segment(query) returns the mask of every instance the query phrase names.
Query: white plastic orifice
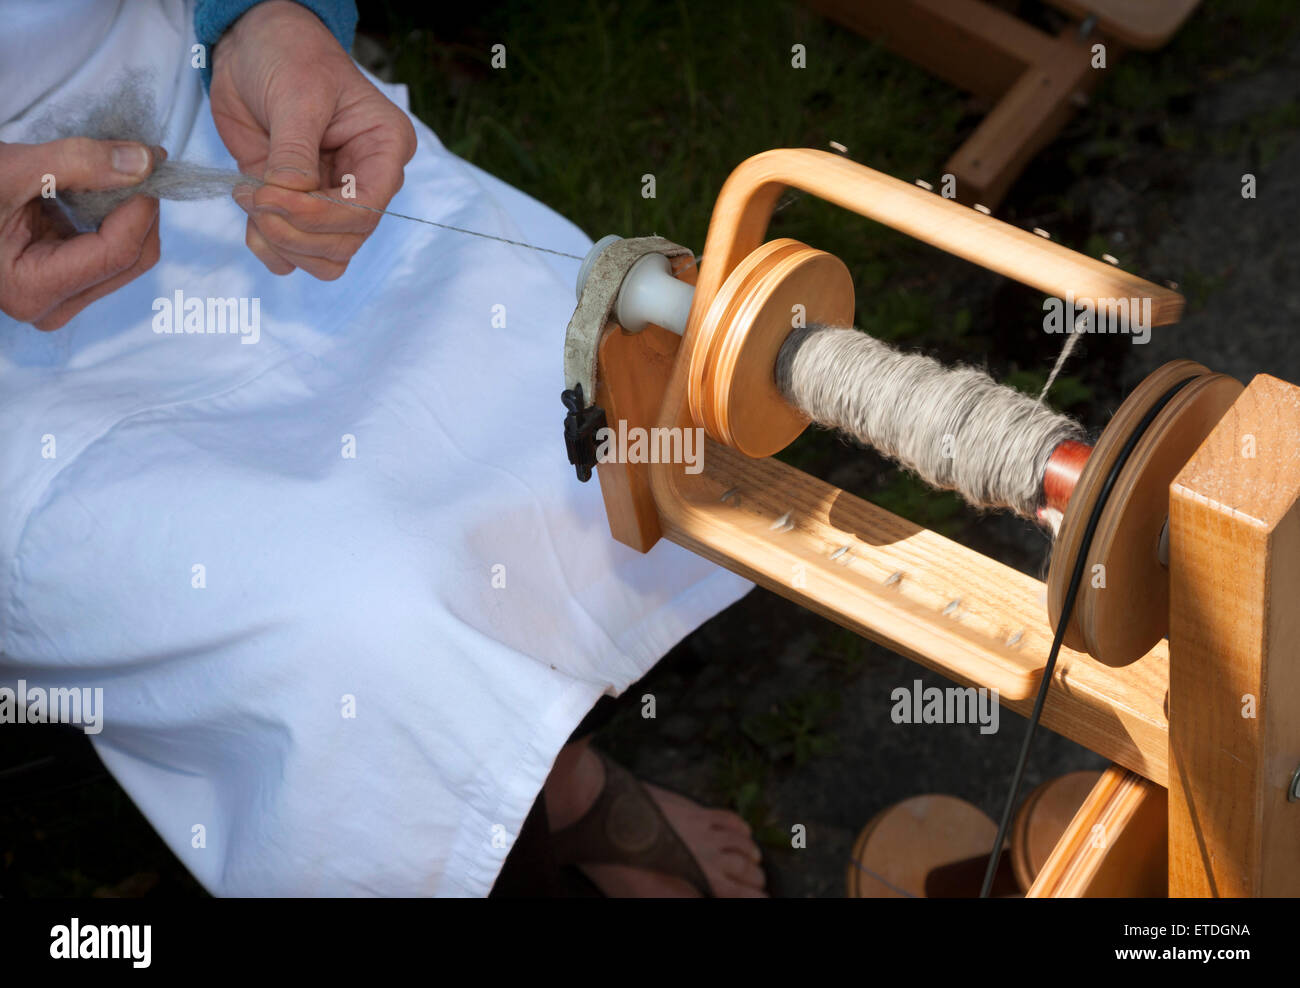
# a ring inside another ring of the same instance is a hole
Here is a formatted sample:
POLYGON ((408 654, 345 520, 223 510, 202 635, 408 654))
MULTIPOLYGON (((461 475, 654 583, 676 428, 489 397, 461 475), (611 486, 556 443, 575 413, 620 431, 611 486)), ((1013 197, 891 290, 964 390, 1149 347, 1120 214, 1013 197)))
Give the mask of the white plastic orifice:
MULTIPOLYGON (((639 259, 625 275, 615 306, 614 315, 619 325, 629 332, 640 332, 649 324, 660 326, 680 335, 684 333, 694 292, 692 286, 673 277, 668 258, 658 253, 650 253, 639 259)), ((609 245, 622 239, 616 235, 609 235, 596 242, 583 260, 578 274, 577 293, 580 298, 591 268, 597 258, 609 245)))

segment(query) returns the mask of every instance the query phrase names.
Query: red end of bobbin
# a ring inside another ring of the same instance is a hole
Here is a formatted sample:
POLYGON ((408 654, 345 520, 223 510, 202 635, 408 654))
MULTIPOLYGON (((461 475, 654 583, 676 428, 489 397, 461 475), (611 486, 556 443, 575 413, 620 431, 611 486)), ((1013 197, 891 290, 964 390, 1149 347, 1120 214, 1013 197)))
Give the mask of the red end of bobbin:
POLYGON ((1043 489, 1045 506, 1063 514, 1075 488, 1092 449, 1090 445, 1072 440, 1066 440, 1057 446, 1048 461, 1043 478, 1043 489))

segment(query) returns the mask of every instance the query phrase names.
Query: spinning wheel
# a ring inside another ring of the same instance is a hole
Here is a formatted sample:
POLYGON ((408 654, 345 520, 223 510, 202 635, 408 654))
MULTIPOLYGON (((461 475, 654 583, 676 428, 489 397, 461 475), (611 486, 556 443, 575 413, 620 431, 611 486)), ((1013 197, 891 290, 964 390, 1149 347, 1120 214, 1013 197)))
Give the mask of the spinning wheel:
MULTIPOLYGON (((1132 862, 1166 862, 1170 894, 1296 894, 1300 886, 1300 720, 1289 713, 1300 697, 1300 644, 1281 596, 1300 587, 1300 389, 1262 374, 1247 386, 1190 361, 1172 361, 1149 376, 1121 405, 1093 446, 1071 439, 1051 448, 1037 482, 1039 519, 1058 533, 1046 586, 769 457, 797 438, 811 418, 778 381, 777 360, 799 325, 849 326, 854 290, 842 261, 794 240, 761 241, 773 206, 792 185, 1054 296, 1096 299, 1098 314, 1128 298, 1149 301, 1153 326, 1174 322, 1183 307, 1178 294, 936 195, 832 155, 805 149, 761 153, 738 167, 719 193, 699 272, 691 262, 636 264, 637 240, 589 257, 571 334, 593 339, 595 378, 566 350, 571 459, 580 462, 600 422, 663 430, 702 429, 709 436, 702 473, 671 462, 598 464, 612 535, 643 552, 665 536, 961 683, 997 689, 1004 705, 1025 713, 1044 678, 1054 628, 1065 642, 1043 692, 1042 723, 1113 760, 1062 837, 1029 894, 1124 894, 1150 888, 1153 872, 1132 862), (1085 844, 1098 820, 1119 831, 1105 848, 1085 844), (635 296, 637 334, 611 320, 635 296), (1246 694, 1258 704, 1258 717, 1241 716, 1246 694), (1073 573, 1082 573, 1069 609, 1073 573)), ((645 252, 670 253, 659 241, 645 252)))

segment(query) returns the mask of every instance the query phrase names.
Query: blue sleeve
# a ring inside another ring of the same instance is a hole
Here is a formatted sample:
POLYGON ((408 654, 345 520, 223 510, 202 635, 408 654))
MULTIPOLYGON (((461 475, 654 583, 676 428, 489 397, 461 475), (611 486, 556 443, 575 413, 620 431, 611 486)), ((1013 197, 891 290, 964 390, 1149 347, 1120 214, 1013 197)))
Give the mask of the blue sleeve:
MULTIPOLYGON (((262 0, 198 0, 195 13, 196 40, 207 48, 207 66, 201 71, 205 89, 210 85, 212 52, 225 31, 248 10, 257 5, 262 0)), ((320 18, 346 51, 351 51, 358 19, 358 14, 355 0, 295 0, 320 18)))

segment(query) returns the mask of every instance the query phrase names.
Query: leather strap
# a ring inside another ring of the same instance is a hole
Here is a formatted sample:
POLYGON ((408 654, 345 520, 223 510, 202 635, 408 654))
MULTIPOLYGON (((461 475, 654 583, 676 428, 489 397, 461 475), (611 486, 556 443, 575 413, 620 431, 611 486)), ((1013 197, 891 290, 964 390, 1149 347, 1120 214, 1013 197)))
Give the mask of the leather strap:
POLYGON ((698 863, 644 787, 630 772, 597 751, 605 770, 605 785, 594 803, 577 822, 551 835, 551 842, 557 863, 564 865, 608 863, 620 864, 682 878, 689 882, 706 898, 712 895, 708 881, 698 863))
POLYGON ((609 322, 623 281, 631 267, 646 254, 658 253, 670 258, 691 254, 690 250, 660 237, 644 237, 619 240, 606 247, 592 265, 575 310, 567 328, 564 349, 565 390, 575 391, 580 385, 584 408, 595 404, 598 347, 605 328, 609 322))

